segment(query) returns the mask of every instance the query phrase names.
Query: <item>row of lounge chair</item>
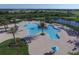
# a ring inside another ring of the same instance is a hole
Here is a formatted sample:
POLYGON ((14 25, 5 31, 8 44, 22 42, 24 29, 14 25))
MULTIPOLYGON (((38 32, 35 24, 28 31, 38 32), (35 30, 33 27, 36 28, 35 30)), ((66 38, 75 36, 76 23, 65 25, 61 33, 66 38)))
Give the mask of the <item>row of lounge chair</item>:
POLYGON ((76 51, 78 48, 76 45, 77 41, 75 40, 71 41, 73 40, 69 40, 66 42, 71 43, 73 43, 75 45, 73 49, 72 50, 72 51, 76 51))
POLYGON ((72 29, 68 29, 63 27, 58 27, 61 29, 62 29, 68 33, 68 35, 72 36, 76 36, 79 35, 78 31, 76 31, 72 29))
POLYGON ((73 41, 71 40, 66 41, 69 43, 73 43, 73 41))
POLYGON ((66 41, 69 43, 74 43, 74 44, 79 41, 75 40, 71 41, 73 40, 71 40, 66 41))
POLYGON ((78 49, 75 47, 71 50, 74 51, 78 49))

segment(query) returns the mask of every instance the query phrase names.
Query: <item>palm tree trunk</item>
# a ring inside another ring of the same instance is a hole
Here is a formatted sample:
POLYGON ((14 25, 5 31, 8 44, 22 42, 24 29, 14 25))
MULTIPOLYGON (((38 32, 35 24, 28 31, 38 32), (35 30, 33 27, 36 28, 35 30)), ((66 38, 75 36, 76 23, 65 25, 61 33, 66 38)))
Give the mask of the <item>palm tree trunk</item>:
POLYGON ((8 28, 8 24, 7 23, 6 28, 8 28))
POLYGON ((16 28, 17 24, 16 26, 16 21, 14 21, 15 27, 16 28))
POLYGON ((42 34, 43 32, 43 27, 42 29, 42 34))
MULTIPOLYGON (((17 43, 14 32, 13 34, 14 40, 16 46, 17 46, 17 43)), ((19 47, 16 47, 16 50, 17 50, 16 53, 18 56, 19 52, 19 47)))
POLYGON ((6 25, 4 25, 4 28, 6 32, 7 30, 6 25))
POLYGON ((17 44, 15 36, 14 32, 13 34, 12 32, 15 44, 17 44))

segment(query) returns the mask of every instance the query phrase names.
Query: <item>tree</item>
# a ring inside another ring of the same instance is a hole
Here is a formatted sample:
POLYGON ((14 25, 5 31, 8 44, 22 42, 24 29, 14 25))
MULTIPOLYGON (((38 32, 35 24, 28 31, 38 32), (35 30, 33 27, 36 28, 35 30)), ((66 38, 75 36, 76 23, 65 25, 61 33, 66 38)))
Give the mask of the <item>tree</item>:
POLYGON ((43 19, 41 22, 40 20, 40 27, 42 30, 41 36, 42 35, 44 35, 44 28, 46 28, 44 21, 43 19))
POLYGON ((15 24, 14 25, 16 28, 17 24, 16 26, 17 23, 15 18, 12 18, 10 21, 15 24))
POLYGON ((8 19, 7 21, 6 19, 2 17, 0 20, 1 25, 3 25, 5 30, 6 32, 7 30, 9 21, 8 23, 8 19))
POLYGON ((15 46, 16 50, 17 50, 16 53, 19 54, 19 45, 20 47, 19 42, 19 38, 18 40, 15 36, 16 31, 17 33, 17 28, 16 27, 12 27, 12 29, 11 27, 8 33, 11 33, 13 36, 14 42, 15 43, 11 45, 14 46, 15 46))
POLYGON ((15 44, 17 44, 15 36, 15 34, 17 31, 18 30, 14 27, 10 28, 10 29, 8 33, 11 33, 13 36, 15 44))

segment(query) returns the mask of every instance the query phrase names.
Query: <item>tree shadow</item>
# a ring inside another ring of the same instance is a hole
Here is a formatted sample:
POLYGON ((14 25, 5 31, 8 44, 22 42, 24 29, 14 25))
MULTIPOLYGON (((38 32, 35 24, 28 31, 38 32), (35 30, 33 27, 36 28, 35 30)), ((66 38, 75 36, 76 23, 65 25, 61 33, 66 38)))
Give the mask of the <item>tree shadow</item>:
POLYGON ((7 32, 5 30, 1 30, 0 33, 2 33, 7 32))
POLYGON ((37 40, 35 38, 39 36, 40 35, 35 35, 37 36, 28 36, 20 39, 26 43, 30 43, 34 40, 37 40))
POLYGON ((0 29, 4 29, 5 28, 0 28, 0 29))

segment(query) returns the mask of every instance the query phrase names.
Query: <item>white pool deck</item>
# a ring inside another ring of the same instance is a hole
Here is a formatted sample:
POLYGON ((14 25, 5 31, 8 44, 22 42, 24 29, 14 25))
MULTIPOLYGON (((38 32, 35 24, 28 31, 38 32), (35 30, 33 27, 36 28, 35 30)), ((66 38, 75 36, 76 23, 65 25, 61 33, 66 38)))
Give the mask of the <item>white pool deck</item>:
MULTIPOLYGON (((35 39, 30 42, 32 43, 28 43, 29 49, 29 54, 32 55, 42 55, 47 52, 52 51, 51 47, 54 46, 58 46, 59 47, 59 51, 54 54, 55 55, 68 55, 68 52, 72 51, 72 50, 74 47, 74 45, 66 42, 69 40, 76 40, 76 37, 69 36, 65 31, 61 29, 62 30, 58 33, 60 37, 61 38, 57 40, 53 40, 47 35, 49 34, 46 34, 43 36, 40 35, 34 38, 35 39)), ((26 36, 27 36, 27 32, 24 27, 25 24, 29 22, 22 22, 18 24, 19 28, 18 32, 16 33, 16 37, 18 37, 22 38, 26 36)), ((13 38, 12 34, 2 33, 0 33, 0 43, 8 39, 13 38)), ((36 23, 36 21, 32 21, 35 23, 36 23)), ((10 27, 13 25, 9 25, 10 27)), ((38 22, 37 21, 37 23, 38 23, 38 22)))

